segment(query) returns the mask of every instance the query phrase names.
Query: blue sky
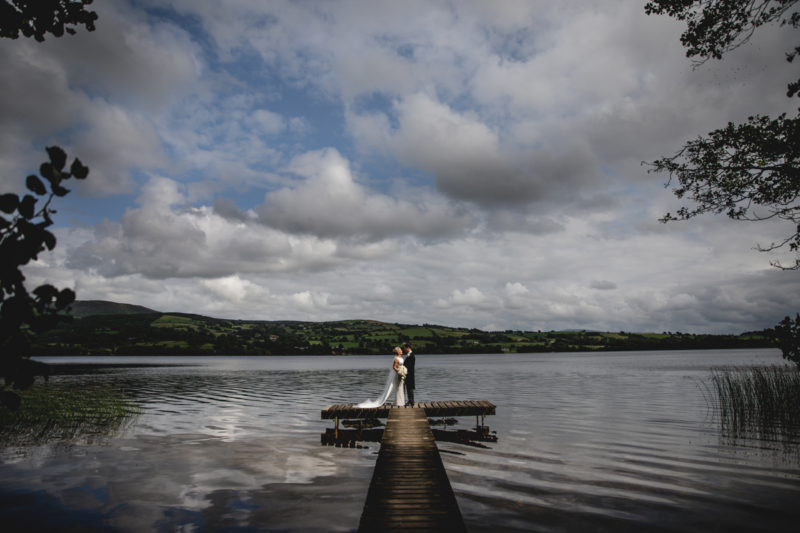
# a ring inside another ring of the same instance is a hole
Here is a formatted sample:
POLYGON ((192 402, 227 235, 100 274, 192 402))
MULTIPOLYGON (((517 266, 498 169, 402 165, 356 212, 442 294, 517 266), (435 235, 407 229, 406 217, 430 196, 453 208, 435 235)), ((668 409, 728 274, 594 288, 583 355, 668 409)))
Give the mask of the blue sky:
POLYGON ((58 204, 58 248, 25 270, 30 282, 73 287, 81 299, 104 299, 227 318, 325 320, 357 318, 502 329, 587 329, 647 331, 735 332, 764 328, 797 311, 798 275, 771 268, 769 260, 792 261, 789 251, 761 254, 752 247, 776 241, 792 229, 777 223, 744 223, 708 216, 684 223, 660 224, 657 219, 683 205, 641 162, 672 154, 687 140, 756 113, 774 115, 797 107, 783 94, 793 72, 782 55, 795 45, 790 28, 764 27, 744 48, 694 70, 680 43, 681 22, 645 15, 642 2, 430 2, 290 2, 177 0, 170 2, 110 0, 95 3, 98 30, 38 43, 24 39, 0 42, 5 75, 0 84, 0 184, 4 190, 21 190, 23 178, 44 159, 43 147, 56 143, 91 167, 90 177, 58 204))

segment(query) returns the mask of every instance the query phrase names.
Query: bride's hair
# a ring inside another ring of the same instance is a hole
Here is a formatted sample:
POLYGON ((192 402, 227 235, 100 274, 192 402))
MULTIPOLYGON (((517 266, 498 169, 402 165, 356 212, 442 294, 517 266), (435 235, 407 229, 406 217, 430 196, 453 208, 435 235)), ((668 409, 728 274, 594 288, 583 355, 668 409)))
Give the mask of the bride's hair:
POLYGON ((399 347, 395 347, 393 351, 395 353, 399 355, 402 355, 402 349, 399 347))

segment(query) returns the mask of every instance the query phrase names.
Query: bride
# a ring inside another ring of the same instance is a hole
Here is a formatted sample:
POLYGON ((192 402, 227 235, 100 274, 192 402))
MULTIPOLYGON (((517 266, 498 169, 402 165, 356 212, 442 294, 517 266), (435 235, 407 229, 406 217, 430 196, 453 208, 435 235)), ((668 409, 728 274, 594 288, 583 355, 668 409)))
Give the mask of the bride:
POLYGON ((390 369, 384 391, 378 400, 374 401, 368 400, 356 406, 360 408, 372 408, 381 407, 388 400, 392 393, 395 392, 395 406, 405 406, 404 392, 400 375, 400 367, 402 367, 404 361, 402 349, 397 346, 393 351, 396 356, 393 362, 392 369, 390 369))

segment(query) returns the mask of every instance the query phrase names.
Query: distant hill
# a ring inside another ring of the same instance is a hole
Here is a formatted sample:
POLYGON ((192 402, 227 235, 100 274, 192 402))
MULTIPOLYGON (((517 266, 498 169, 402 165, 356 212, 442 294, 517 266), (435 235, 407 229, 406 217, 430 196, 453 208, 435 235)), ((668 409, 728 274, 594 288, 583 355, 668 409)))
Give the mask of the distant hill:
POLYGON ((60 324, 56 329, 33 335, 32 352, 37 356, 90 355, 172 356, 185 355, 366 355, 390 354, 393 347, 411 341, 417 354, 462 354, 537 353, 602 351, 687 350, 762 348, 775 346, 772 331, 752 332, 746 335, 698 335, 679 333, 586 332, 582 331, 540 332, 515 330, 495 331, 425 324, 421 325, 390 323, 371 320, 347 320, 330 322, 230 320, 178 312, 162 313, 140 306, 101 301, 78 301, 73 306, 77 320, 60 324))
POLYGON ((77 318, 82 318, 87 316, 116 314, 131 315, 140 314, 157 313, 159 312, 142 306, 98 300, 77 300, 71 305, 72 309, 71 315, 77 318))

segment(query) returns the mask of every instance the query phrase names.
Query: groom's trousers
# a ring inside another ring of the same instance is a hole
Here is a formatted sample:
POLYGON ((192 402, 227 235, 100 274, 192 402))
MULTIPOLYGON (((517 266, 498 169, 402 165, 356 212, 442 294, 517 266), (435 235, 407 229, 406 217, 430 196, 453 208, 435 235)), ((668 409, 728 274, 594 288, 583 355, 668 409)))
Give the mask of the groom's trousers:
POLYGON ((405 365, 408 371, 408 374, 405 381, 406 395, 406 399, 413 404, 414 402, 415 376, 415 358, 414 354, 410 354, 405 361, 405 365))

